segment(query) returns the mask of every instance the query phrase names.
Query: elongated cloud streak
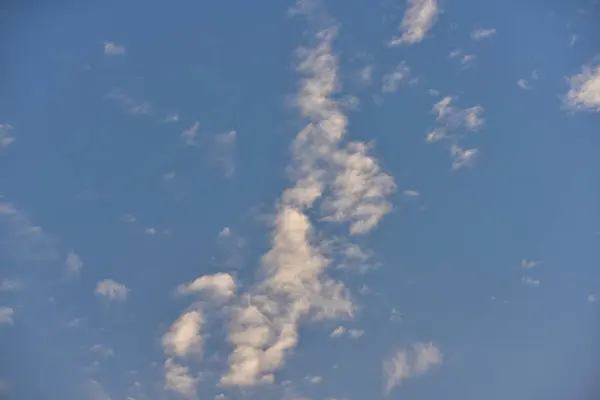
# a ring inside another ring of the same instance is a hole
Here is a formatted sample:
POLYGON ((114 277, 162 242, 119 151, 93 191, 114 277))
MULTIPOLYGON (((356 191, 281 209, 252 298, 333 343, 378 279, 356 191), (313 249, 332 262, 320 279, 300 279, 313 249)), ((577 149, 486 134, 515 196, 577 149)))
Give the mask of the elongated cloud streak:
POLYGON ((360 234, 370 231, 391 208, 385 197, 395 189, 393 179, 381 171, 375 160, 367 155, 368 146, 362 143, 339 144, 346 133, 347 119, 338 103, 330 97, 337 91, 337 60, 332 51, 332 42, 336 34, 336 29, 324 29, 316 35, 317 44, 313 48, 297 50, 300 61, 298 71, 304 75, 297 100, 300 111, 310 122, 299 132, 292 146, 295 185, 283 192, 277 208, 270 249, 262 258, 263 279, 234 306, 228 339, 234 348, 229 358, 229 371, 220 379, 223 385, 249 386, 273 381, 273 372, 283 367, 287 353, 296 346, 298 339, 298 327, 302 320, 311 315, 316 318, 352 317, 354 307, 344 285, 329 278, 325 273, 330 261, 319 246, 315 244, 314 228, 305 212, 321 199, 324 220, 349 224, 349 233, 360 234))
POLYGON ((396 37, 391 40, 389 46, 396 46, 404 44, 414 44, 422 41, 428 32, 435 23, 439 12, 437 0, 409 0, 407 9, 399 27, 402 33, 401 37, 396 37))

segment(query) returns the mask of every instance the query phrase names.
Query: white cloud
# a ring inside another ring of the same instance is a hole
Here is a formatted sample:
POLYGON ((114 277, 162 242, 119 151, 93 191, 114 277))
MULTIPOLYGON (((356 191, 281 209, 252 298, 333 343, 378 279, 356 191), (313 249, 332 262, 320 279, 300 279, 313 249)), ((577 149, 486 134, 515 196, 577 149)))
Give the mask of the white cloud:
POLYGON ((339 326, 333 330, 330 335, 330 337, 334 338, 342 336, 346 331, 346 330, 343 326, 339 326))
POLYGON ((493 29, 478 29, 471 32, 471 37, 472 39, 477 41, 488 38, 496 34, 497 33, 496 29, 491 28, 493 29))
POLYGON ((400 37, 395 37, 390 41, 389 46, 395 46, 405 44, 412 44, 417 43, 423 40, 428 32, 436 21, 439 12, 437 0, 408 0, 408 7, 400 24, 399 28, 402 34, 400 37))
POLYGON ((522 78, 517 81, 517 86, 521 88, 521 89, 528 90, 530 89, 530 87, 528 83, 525 79, 522 78))
POLYGON ((483 108, 480 106, 475 106, 465 110, 464 118, 466 127, 470 130, 476 130, 484 124, 484 120, 480 117, 483 112, 483 108))
POLYGON ((23 285, 20 281, 16 280, 3 279, 0 283, 0 292, 15 292, 19 290, 23 287, 23 285))
POLYGON ((116 44, 111 42, 104 42, 104 54, 110 56, 124 55, 126 51, 125 46, 116 44))
POLYGON ((149 227, 151 228, 146 228, 144 231, 145 234, 152 236, 154 236, 157 232, 155 228, 149 227))
POLYGON ((78 254, 71 250, 67 255, 64 265, 67 273, 71 275, 78 275, 83 267, 83 262, 78 254))
POLYGON ((191 355, 202 356, 204 340, 201 333, 204 323, 204 316, 202 312, 198 310, 193 310, 183 314, 173 323, 168 332, 163 335, 162 342, 166 354, 172 356, 185 357, 191 355))
POLYGON ((116 102, 119 107, 123 110, 129 114, 134 115, 148 115, 152 113, 152 108, 149 104, 142 102, 136 100, 131 97, 119 89, 114 89, 106 95, 106 98, 110 99, 116 102))
POLYGON ((401 83, 407 79, 410 74, 410 68, 403 62, 398 64, 393 71, 383 76, 382 81, 382 86, 381 90, 385 93, 391 93, 396 92, 399 88, 401 83))
POLYGON ((111 357, 114 356, 114 350, 110 348, 101 344, 97 344, 92 346, 90 350, 95 353, 105 358, 111 357))
POLYGON ((471 166, 475 159, 479 155, 479 150, 475 148, 467 149, 460 148, 456 145, 452 145, 451 150, 451 154, 453 158, 452 169, 456 170, 464 167, 471 166))
POLYGON ((416 198, 420 197, 420 193, 418 191, 414 190, 406 190, 402 193, 407 197, 416 198))
POLYGON ((373 65, 367 65, 361 69, 358 74, 359 80, 361 82, 365 84, 368 84, 372 82, 374 70, 375 69, 373 65))
POLYGON ((0 148, 5 148, 11 145, 15 140, 15 139, 11 132, 12 132, 13 128, 10 124, 0 124, 0 148))
POLYGON ((424 374, 432 368, 442 363, 443 357, 441 351, 432 343, 424 343, 420 342, 413 345, 411 351, 404 350, 400 350, 390 359, 384 362, 384 372, 385 384, 384 391, 387 395, 397 386, 407 379, 424 374))
POLYGON ((227 132, 221 133, 216 136, 213 144, 212 157, 223 171, 226 177, 229 178, 233 177, 235 170, 235 151, 237 132, 233 130, 227 132))
POLYGON ((588 303, 595 303, 597 300, 597 298, 595 294, 589 294, 587 298, 588 303))
POLYGON ((523 276, 521 280, 525 285, 535 287, 539 286, 540 282, 539 280, 528 276, 525 276, 524 278, 523 276))
POLYGON ((581 73, 571 76, 569 80, 570 89, 566 95, 564 100, 567 106, 575 110, 579 110, 596 112, 600 112, 600 64, 596 65, 589 64, 582 67, 581 73))
POLYGON ((205 291, 215 298, 221 300, 227 300, 231 298, 235 295, 236 287, 236 283, 234 279, 230 274, 224 273, 217 273, 213 275, 206 275, 199 278, 188 284, 182 285, 178 288, 178 292, 182 294, 186 294, 205 291))
POLYGON ((126 299, 130 290, 125 285, 110 279, 106 279, 98 282, 95 291, 97 295, 103 296, 110 300, 122 301, 126 299))
POLYGON ((13 325, 14 310, 12 308, 8 307, 0 307, 0 325, 3 324, 13 325))
POLYGON ((199 131, 200 125, 198 121, 197 120, 194 124, 182 132, 181 136, 184 142, 187 146, 194 146, 198 144, 197 139, 197 138, 199 131))
POLYGON ((165 123, 179 122, 179 115, 178 113, 174 113, 166 116, 164 119, 160 120, 160 122, 165 123))
POLYGON ((220 237, 230 237, 231 235, 231 229, 229 227, 225 227, 220 231, 219 236, 220 237))
POLYGON ((324 379, 320 376, 306 376, 305 378, 309 383, 314 385, 319 383, 324 379))
POLYGON ((537 267, 541 264, 541 262, 537 260, 533 260, 523 259, 521 261, 521 267, 525 269, 531 269, 537 267))
POLYGON ((349 336, 354 339, 357 339, 363 336, 365 332, 364 330, 356 329, 349 329, 348 332, 349 336))
POLYGON ((189 368, 177 363, 170 358, 165 361, 164 370, 165 368, 165 388, 171 391, 173 391, 187 398, 196 398, 196 390, 197 380, 190 375, 189 368))

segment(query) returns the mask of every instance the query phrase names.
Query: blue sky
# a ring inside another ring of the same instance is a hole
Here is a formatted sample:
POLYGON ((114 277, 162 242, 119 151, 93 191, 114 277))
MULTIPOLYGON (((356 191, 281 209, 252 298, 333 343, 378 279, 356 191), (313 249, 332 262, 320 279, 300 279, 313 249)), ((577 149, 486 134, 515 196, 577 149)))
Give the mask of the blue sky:
POLYGON ((592 399, 598 395, 598 300, 600 293, 600 51, 598 2, 500 2, 420 0, 396 1, 169 2, 132 0, 97 2, 11 5, 2 13, 0 133, 0 398, 20 400, 291 399, 330 400, 377 399, 592 399))

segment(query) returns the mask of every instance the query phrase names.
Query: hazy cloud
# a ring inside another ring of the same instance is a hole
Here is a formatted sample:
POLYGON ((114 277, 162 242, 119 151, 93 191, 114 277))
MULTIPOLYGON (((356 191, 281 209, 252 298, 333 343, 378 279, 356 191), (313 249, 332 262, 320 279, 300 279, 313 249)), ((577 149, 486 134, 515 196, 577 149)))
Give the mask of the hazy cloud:
POLYGON ((12 134, 13 127, 9 124, 0 124, 0 148, 5 148, 11 145, 15 140, 14 136, 12 134))
POLYGON ((125 46, 116 44, 112 42, 104 42, 104 54, 108 56, 111 56, 124 55, 126 51, 125 46))

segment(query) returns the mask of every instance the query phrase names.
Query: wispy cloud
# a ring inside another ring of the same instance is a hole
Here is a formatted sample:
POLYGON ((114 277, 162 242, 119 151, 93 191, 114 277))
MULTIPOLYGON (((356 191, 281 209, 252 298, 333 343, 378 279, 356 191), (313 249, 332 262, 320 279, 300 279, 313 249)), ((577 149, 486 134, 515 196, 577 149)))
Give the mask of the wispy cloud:
POLYGON ((181 137, 186 145, 189 146, 196 146, 198 143, 198 137, 200 125, 198 121, 197 120, 194 124, 182 132, 181 137))
POLYGON ((117 43, 109 42, 105 42, 103 43, 104 47, 104 54, 108 56, 113 56, 124 55, 126 51, 126 50, 125 46, 116 44, 117 43))
POLYGON ((234 177, 235 169, 235 150, 236 146, 237 132, 233 130, 222 133, 216 135, 212 148, 212 157, 218 165, 223 171, 224 175, 228 178, 234 177))
POLYGON ((120 89, 114 89, 106 95, 106 98, 115 101, 120 108, 129 114, 134 115, 150 115, 152 112, 152 108, 149 104, 135 100, 120 89))
POLYGON ((358 78, 360 82, 366 84, 370 84, 372 81, 375 68, 374 65, 370 64, 365 66, 360 70, 358 74, 358 78))
POLYGON ((517 86, 522 89, 527 90, 531 89, 531 88, 528 83, 525 79, 522 78, 517 81, 517 86))
POLYGON ((160 121, 160 122, 165 123, 169 123, 178 122, 179 120, 179 114, 177 113, 173 113, 166 116, 166 117, 161 120, 160 121))
POLYGON ((456 145, 452 145, 450 151, 453 159, 452 164, 452 169, 455 170, 472 165, 479 153, 479 150, 475 148, 464 149, 456 145))
POLYGON ((78 254, 71 250, 67 255, 65 261, 64 266, 67 274, 72 275, 79 275, 84 264, 81 258, 78 254))
POLYGON ((104 358, 106 358, 114 356, 114 350, 104 345, 100 344, 94 344, 90 349, 92 352, 104 358))
POLYGON ((13 325, 14 321, 13 320, 14 315, 14 311, 12 308, 8 307, 0 307, 0 325, 2 324, 13 325))
POLYGON ((9 124, 0 124, 0 148, 6 148, 10 146, 15 140, 14 136, 12 134, 13 127, 9 124))
POLYGON ((396 66, 394 70, 387 74, 383 76, 382 81, 382 86, 381 90, 385 93, 391 93, 396 92, 399 88, 401 83, 407 80, 410 74, 410 68, 405 64, 407 63, 402 62, 396 66))
POLYGON ((538 267, 541 263, 540 261, 536 260, 526 259, 522 259, 521 262, 521 267, 525 269, 530 269, 538 267))
POLYGON ((111 279, 106 279, 98 282, 95 291, 96 294, 104 297, 112 301, 122 301, 126 299, 129 293, 129 289, 123 284, 111 279))
POLYGON ((168 358, 165 362, 164 366, 165 374, 165 388, 171 391, 173 391, 189 399, 196 399, 196 391, 197 379, 192 377, 188 367, 176 363, 172 358, 168 358))
POLYGON ((523 284, 528 285, 526 286, 536 287, 540 285, 540 281, 537 279, 533 278, 529 276, 523 276, 521 280, 523 284))
POLYGON ((396 46, 404 44, 414 44, 422 41, 437 19, 439 12, 437 0, 408 0, 408 7, 400 24, 399 29, 402 34, 400 37, 394 37, 389 43, 390 46, 396 46))
POLYGON ((0 283, 0 292, 15 292, 20 290, 23 286, 22 282, 17 280, 3 279, 0 283))
POLYGON ((595 294, 589 294, 587 298, 588 303, 593 303, 597 302, 597 298, 595 294))
POLYGON ((583 66, 581 72, 569 78, 569 84, 570 88, 564 99, 565 104, 570 108, 574 110, 590 111, 595 112, 600 112, 600 63, 596 63, 597 65, 588 64, 583 66))
POLYGON ((419 342, 414 345, 410 351, 406 350, 400 350, 391 358, 384 362, 384 372, 385 384, 384 391, 387 396, 393 389, 409 378, 416 377, 424 374, 432 368, 441 364, 443 359, 441 351, 432 343, 425 343, 419 342))
POLYGON ((471 32, 471 38, 476 41, 480 41, 480 40, 488 38, 496 34, 497 33, 496 29, 490 28, 492 29, 477 29, 471 32))

